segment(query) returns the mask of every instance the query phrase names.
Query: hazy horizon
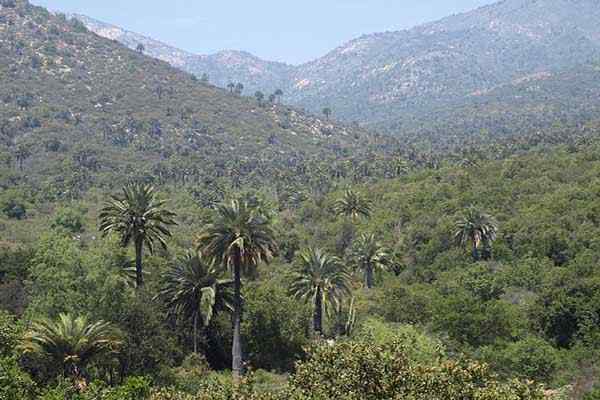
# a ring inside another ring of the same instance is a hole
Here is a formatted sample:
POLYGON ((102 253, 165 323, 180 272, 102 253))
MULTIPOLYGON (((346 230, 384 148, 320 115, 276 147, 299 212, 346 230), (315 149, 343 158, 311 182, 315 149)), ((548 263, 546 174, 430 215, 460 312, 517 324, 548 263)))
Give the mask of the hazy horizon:
POLYGON ((300 4, 291 4, 267 0, 240 4, 234 1, 225 1, 202 4, 184 0, 174 0, 168 4, 164 3, 133 0, 125 3, 115 0, 106 0, 102 2, 75 0, 32 0, 34 4, 46 7, 53 11, 82 14, 158 40, 183 50, 198 54, 209 54, 224 50, 237 50, 246 51, 267 60, 298 64, 315 59, 346 42, 364 34, 405 29, 453 14, 466 11, 495 2, 491 0, 461 0, 450 2, 439 0, 409 0, 402 4, 388 0, 374 0, 368 3, 358 0, 333 0, 324 5, 315 0, 308 0, 300 4))

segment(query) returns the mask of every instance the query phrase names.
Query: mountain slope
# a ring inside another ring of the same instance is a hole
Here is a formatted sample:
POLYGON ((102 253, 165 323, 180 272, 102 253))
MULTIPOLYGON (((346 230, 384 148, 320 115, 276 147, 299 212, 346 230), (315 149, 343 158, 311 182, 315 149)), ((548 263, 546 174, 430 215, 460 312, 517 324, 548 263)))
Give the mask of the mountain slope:
POLYGON ((347 118, 354 116, 362 121, 385 124, 419 113, 428 108, 442 105, 465 97, 476 91, 484 91, 529 75, 569 68, 600 56, 600 7, 597 0, 507 0, 477 10, 405 31, 364 36, 339 48, 322 58, 301 67, 294 77, 295 85, 292 95, 292 102, 306 105, 315 110, 327 104, 332 105, 340 116, 347 118))
MULTIPOLYGON (((331 107, 338 118, 373 126, 397 133, 397 129, 431 114, 431 110, 467 106, 472 102, 472 93, 487 93, 501 86, 510 87, 512 83, 533 76, 549 74, 559 79, 563 70, 572 70, 580 65, 584 71, 591 61, 600 59, 600 5, 598 0, 505 0, 470 12, 453 16, 408 30, 366 35, 350 42, 314 61, 294 67, 263 61, 245 53, 231 53, 227 56, 197 56, 192 59, 205 61, 181 67, 196 73, 207 72, 218 86, 230 81, 243 81, 252 90, 259 88, 267 93, 277 88, 284 89, 286 102, 319 112, 325 107, 331 107)), ((561 100, 549 94, 548 100, 561 105, 561 100)), ((453 122, 450 118, 439 121, 440 125, 453 122)), ((551 125, 554 116, 545 121, 551 125)), ((575 82, 579 88, 584 82, 575 82)), ((562 84, 573 83, 572 79, 562 84)))
POLYGON ((65 196, 93 186, 112 186, 132 178, 146 177, 151 180, 169 176, 182 183, 231 174, 235 168, 242 169, 241 175, 257 180, 273 176, 273 171, 293 165, 300 160, 311 157, 328 158, 342 152, 353 155, 365 133, 357 128, 338 126, 281 105, 259 106, 254 99, 241 97, 204 83, 164 62, 137 53, 88 31, 80 22, 51 14, 20 0, 13 6, 0 7, 0 187, 7 188, 22 185, 37 186, 38 191, 50 196, 65 196))
POLYGON ((81 14, 74 14, 70 16, 77 19, 85 24, 87 28, 101 36, 118 41, 132 49, 136 49, 139 44, 145 45, 145 54, 167 62, 174 66, 199 76, 207 73, 211 82, 220 87, 225 87, 231 82, 243 82, 247 93, 253 94, 257 90, 262 90, 268 93, 286 85, 291 76, 294 67, 282 63, 265 61, 246 52, 230 50, 223 51, 210 55, 198 55, 181 50, 145 36, 97 20, 81 14))

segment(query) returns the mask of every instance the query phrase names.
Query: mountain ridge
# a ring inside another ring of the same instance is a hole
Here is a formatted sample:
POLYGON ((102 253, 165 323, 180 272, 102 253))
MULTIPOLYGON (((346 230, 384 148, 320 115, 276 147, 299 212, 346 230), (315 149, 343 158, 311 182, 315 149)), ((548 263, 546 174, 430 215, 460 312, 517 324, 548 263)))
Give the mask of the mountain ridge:
POLYGON ((427 114, 428 110, 451 105, 459 101, 469 102, 472 93, 485 92, 537 74, 559 75, 561 70, 570 70, 578 65, 585 69, 590 62, 600 59, 600 3, 596 0, 503 0, 468 12, 453 15, 408 29, 363 35, 341 45, 319 58, 296 66, 262 60, 247 52, 231 51, 204 56, 194 56, 181 68, 198 75, 206 73, 214 84, 224 87, 230 82, 242 82, 250 94, 259 89, 267 94, 282 88, 287 103, 318 113, 325 107, 333 109, 335 117, 393 132, 401 121, 414 119, 427 114))

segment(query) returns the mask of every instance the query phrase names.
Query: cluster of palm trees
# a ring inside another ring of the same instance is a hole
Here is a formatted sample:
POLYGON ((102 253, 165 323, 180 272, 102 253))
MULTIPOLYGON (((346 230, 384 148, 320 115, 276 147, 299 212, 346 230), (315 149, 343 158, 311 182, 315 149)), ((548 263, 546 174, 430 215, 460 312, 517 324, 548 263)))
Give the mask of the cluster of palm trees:
MULTIPOLYGON (((205 226, 195 239, 195 249, 175 261, 162 277, 162 288, 154 299, 164 301, 171 313, 182 321, 189 322, 193 331, 193 352, 198 352, 198 337, 200 325, 207 328, 215 314, 224 311, 231 312, 233 326, 232 367, 234 381, 239 383, 242 373, 242 274, 253 272, 261 262, 269 262, 277 254, 277 246, 272 228, 272 215, 258 202, 245 199, 217 205, 212 223, 205 226)), ((349 265, 363 273, 365 286, 368 290, 374 286, 374 273, 390 266, 391 256, 374 234, 363 234, 354 240, 348 252, 346 262, 317 248, 309 248, 300 253, 295 267, 290 275, 290 293, 296 298, 310 303, 313 308, 313 330, 317 336, 323 335, 323 314, 333 312, 339 316, 345 299, 351 294, 353 281, 349 265)), ((36 353, 49 357, 62 367, 64 374, 72 377, 79 387, 87 381, 86 365, 96 357, 117 352, 120 345, 119 336, 111 325, 103 321, 91 323, 85 318, 61 314, 57 321, 43 320, 34 323, 24 339, 22 347, 25 352, 36 353)), ((175 214, 165 208, 165 202, 158 199, 154 188, 150 185, 134 183, 124 187, 120 196, 113 196, 100 213, 100 230, 105 236, 113 232, 120 237, 122 246, 135 245, 136 288, 143 287, 143 248, 152 252, 156 243, 166 249, 166 239, 172 236, 169 227, 175 225, 175 214)), ((494 218, 471 207, 456 224, 455 238, 461 246, 471 241, 473 260, 479 261, 481 248, 488 257, 498 229, 494 218)), ((370 218, 372 204, 356 191, 348 190, 334 204, 335 213, 356 223, 359 218, 370 218)), ((348 325, 352 324, 356 316, 351 298, 348 325)))

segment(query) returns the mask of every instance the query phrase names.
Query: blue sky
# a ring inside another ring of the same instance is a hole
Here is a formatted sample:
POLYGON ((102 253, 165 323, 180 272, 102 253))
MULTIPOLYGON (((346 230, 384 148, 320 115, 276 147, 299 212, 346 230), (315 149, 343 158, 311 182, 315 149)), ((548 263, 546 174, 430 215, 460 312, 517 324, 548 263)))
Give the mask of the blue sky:
POLYGON ((297 64, 317 58, 347 41, 366 33, 403 29, 459 12, 466 11, 493 2, 493 0, 286 0, 103 0, 32 0, 32 3, 46 7, 54 11, 81 13, 151 37, 194 53, 207 54, 226 49, 245 50, 265 59, 297 64))

